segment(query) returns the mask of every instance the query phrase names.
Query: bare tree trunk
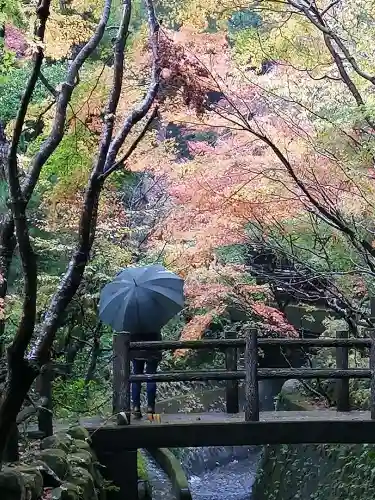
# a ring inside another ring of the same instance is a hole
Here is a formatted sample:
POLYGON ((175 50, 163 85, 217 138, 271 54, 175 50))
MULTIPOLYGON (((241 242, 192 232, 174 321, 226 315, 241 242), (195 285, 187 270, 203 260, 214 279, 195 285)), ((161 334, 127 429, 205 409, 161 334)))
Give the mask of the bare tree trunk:
POLYGON ((14 351, 10 351, 8 356, 9 376, 2 399, 0 407, 0 465, 2 461, 4 452, 8 443, 8 437, 13 426, 16 421, 19 412, 30 388, 37 373, 25 359, 19 357, 14 351))
POLYGON ((7 157, 8 155, 9 143, 5 134, 4 126, 0 121, 0 182, 6 180, 6 173, 5 175, 7 157))
MULTIPOLYGON (((81 213, 77 244, 67 269, 51 301, 42 323, 35 333, 36 313, 37 278, 36 262, 30 239, 26 214, 27 205, 38 181, 40 170, 61 141, 65 131, 66 110, 74 88, 78 72, 103 37, 110 12, 111 0, 105 0, 101 19, 94 35, 73 61, 67 80, 63 85, 56 106, 56 116, 52 132, 32 161, 27 178, 22 186, 20 184, 17 157, 18 146, 26 114, 39 73, 43 57, 42 45, 34 57, 34 67, 21 102, 14 129, 7 165, 12 216, 3 225, 1 234, 12 234, 14 225, 25 279, 23 311, 16 335, 8 351, 8 380, 0 402, 0 461, 3 456, 8 436, 31 386, 41 367, 49 361, 51 350, 63 314, 80 285, 86 265, 90 257, 91 247, 94 240, 99 200, 105 179, 113 172, 123 167, 124 163, 135 149, 147 130, 149 122, 138 137, 130 146, 125 156, 116 162, 118 153, 134 126, 148 114, 155 100, 158 90, 160 73, 158 49, 158 33, 159 29, 154 10, 152 0, 145 0, 148 14, 149 36, 153 59, 150 84, 145 97, 131 112, 114 137, 115 116, 122 89, 125 47, 130 20, 131 0, 125 0, 122 17, 114 49, 115 58, 113 80, 105 115, 100 147, 88 181, 81 213), (36 340, 32 342, 36 332, 36 340)), ((37 11, 40 22, 35 35, 43 42, 46 21, 49 15, 49 0, 39 0, 37 11)), ((8 239, 4 238, 7 243, 7 252, 11 248, 8 239)))

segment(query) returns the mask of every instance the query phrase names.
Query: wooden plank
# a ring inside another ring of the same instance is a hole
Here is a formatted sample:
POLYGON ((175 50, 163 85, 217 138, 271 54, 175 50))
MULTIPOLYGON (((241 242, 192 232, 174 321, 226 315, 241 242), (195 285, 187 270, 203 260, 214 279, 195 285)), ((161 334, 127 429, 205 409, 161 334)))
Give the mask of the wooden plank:
MULTIPOLYGON (((321 410, 276 411, 268 411, 260 412, 258 420, 270 422, 281 421, 304 420, 313 421, 319 420, 332 421, 371 421, 371 415, 370 411, 360 410, 355 410, 348 412, 339 412, 334 409, 325 409, 321 410)), ((224 423, 243 422, 245 417, 245 413, 241 412, 237 414, 228 414, 220 411, 214 412, 210 412, 197 413, 193 412, 185 413, 169 413, 161 414, 161 423, 170 425, 181 424, 189 425, 193 423, 224 423)), ((107 422, 106 418, 98 417, 85 417, 81 419, 81 424, 88 428, 96 428, 101 426, 112 427, 117 426, 112 422, 107 422)), ((131 425, 134 427, 139 426, 144 427, 153 426, 158 427, 160 424, 150 422, 145 418, 138 420, 133 420, 131 425)))
POLYGON ((130 344, 130 335, 127 333, 114 334, 113 341, 113 413, 116 415, 118 423, 124 425, 130 424, 131 411, 130 398, 130 386, 129 382, 130 376, 130 352, 129 348, 130 344))
MULTIPOLYGON (((226 413, 239 413, 239 388, 238 379, 233 380, 228 380, 226 383, 226 413)), ((231 372, 237 371, 237 349, 236 347, 225 350, 225 365, 226 371, 231 372)), ((230 331, 226 333, 226 338, 230 338, 233 339, 238 333, 230 331)))
MULTIPOLYGON (((168 341, 130 342, 130 349, 152 350, 168 350, 191 349, 199 349, 197 350, 218 348, 219 349, 236 347, 238 348, 245 347, 245 339, 204 339, 193 341, 168 341)), ((357 339, 352 338, 346 339, 322 338, 310 339, 296 338, 258 338, 258 346, 291 346, 299 347, 303 346, 308 347, 336 347, 340 346, 359 347, 370 347, 371 343, 371 339, 367 338, 357 339)))
MULTIPOLYGON (((280 368, 259 368, 257 371, 258 380, 267 379, 288 379, 292 378, 297 379, 309 379, 320 378, 325 379, 356 378, 370 378, 371 374, 370 369, 353 369, 343 370, 335 369, 280 368)), ((160 382, 222 380, 245 380, 245 371, 235 371, 229 372, 223 370, 193 371, 167 372, 159 372, 156 374, 130 375, 130 381, 139 381, 144 382, 153 380, 160 382)))
POLYGON ((195 421, 178 421, 176 416, 176 423, 162 423, 158 424, 148 422, 126 426, 90 424, 86 422, 85 426, 92 434, 94 449, 98 446, 105 447, 112 451, 119 450, 152 447, 169 447, 227 446, 273 444, 328 443, 375 443, 375 426, 371 418, 370 412, 359 412, 353 411, 348 414, 342 413, 321 411, 321 418, 303 415, 317 412, 286 412, 289 416, 275 415, 272 411, 268 417, 263 413, 260 414, 260 422, 245 422, 239 418, 245 416, 221 414, 227 418, 215 419, 211 416, 206 418, 195 416, 195 421), (324 419, 330 412, 331 418, 324 419))
MULTIPOLYGON (((343 378, 336 381, 336 396, 337 410, 346 412, 350 410, 349 387, 349 378, 343 378)), ((336 367, 341 370, 347 370, 349 366, 349 355, 347 347, 336 347, 336 367)), ((337 331, 335 336, 339 339, 348 338, 348 331, 337 331)))
POLYGON ((251 329, 246 336, 245 361, 245 421, 255 421, 259 420, 259 404, 258 381, 257 372, 258 356, 257 333, 255 329, 251 329))

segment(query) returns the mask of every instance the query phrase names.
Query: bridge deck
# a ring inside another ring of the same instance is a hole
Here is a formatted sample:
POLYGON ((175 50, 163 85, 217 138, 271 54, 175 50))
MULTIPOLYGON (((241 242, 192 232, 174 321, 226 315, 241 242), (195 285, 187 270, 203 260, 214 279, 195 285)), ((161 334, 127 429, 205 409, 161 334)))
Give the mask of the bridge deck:
POLYGON ((363 411, 339 412, 332 410, 315 410, 311 411, 290 411, 266 412, 260 413, 260 422, 245 422, 243 414, 230 415, 218 412, 194 413, 162 414, 160 422, 150 422, 145 419, 132 421, 131 425, 122 426, 112 423, 107 423, 99 418, 83 419, 82 423, 93 435, 93 440, 97 441, 112 449, 128 449, 148 447, 171 447, 245 445, 293 443, 375 443, 375 421, 371 419, 370 412, 363 411))

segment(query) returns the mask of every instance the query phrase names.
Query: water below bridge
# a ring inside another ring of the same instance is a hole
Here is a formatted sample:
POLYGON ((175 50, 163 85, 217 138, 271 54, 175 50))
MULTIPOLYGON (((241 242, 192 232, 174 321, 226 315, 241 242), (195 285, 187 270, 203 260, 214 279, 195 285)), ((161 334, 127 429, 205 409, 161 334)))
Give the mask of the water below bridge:
MULTIPOLYGON (((237 446, 235 447, 221 447, 187 448, 176 451, 188 479, 193 500, 250 500, 251 492, 260 458, 261 451, 260 447, 237 446)), ((149 477, 152 489, 153 500, 175 500, 172 486, 167 476, 153 459, 147 456, 147 462, 149 477)), ((224 411, 224 391, 220 389, 214 389, 196 394, 200 410, 224 411)), ((283 381, 276 380, 274 381, 262 381, 259 385, 261 409, 266 411, 274 409, 274 401, 281 389, 283 381)), ((167 412, 184 411, 183 403, 179 398, 163 402, 161 411, 167 412)))

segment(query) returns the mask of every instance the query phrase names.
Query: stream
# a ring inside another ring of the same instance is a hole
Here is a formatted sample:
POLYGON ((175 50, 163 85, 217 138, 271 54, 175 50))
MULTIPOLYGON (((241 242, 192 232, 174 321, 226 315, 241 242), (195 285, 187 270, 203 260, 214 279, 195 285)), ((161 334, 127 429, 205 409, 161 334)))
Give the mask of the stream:
POLYGON ((239 447, 217 447, 195 448, 184 450, 185 456, 182 460, 183 467, 188 477, 190 488, 192 494, 193 500, 217 500, 221 499, 230 500, 249 500, 253 483, 255 479, 260 453, 260 447, 250 447, 243 446, 239 447))
MULTIPOLYGON (((252 446, 238 446, 234 447, 216 447, 186 448, 176 451, 188 479, 193 500, 250 500, 252 487, 256 474, 261 452, 261 447, 252 446)), ((154 460, 147 456, 147 467, 154 500, 175 500, 172 486, 167 475, 162 471, 154 460)), ((259 392, 262 411, 274 411, 274 399, 280 391, 284 382, 279 380, 267 380, 259 382, 259 392)), ((223 411, 223 389, 204 391, 199 395, 201 404, 209 411, 223 411)), ((182 412, 183 402, 175 400, 163 403, 163 409, 167 412, 175 409, 177 405, 182 412)), ((240 391, 240 406, 243 403, 240 391)))

